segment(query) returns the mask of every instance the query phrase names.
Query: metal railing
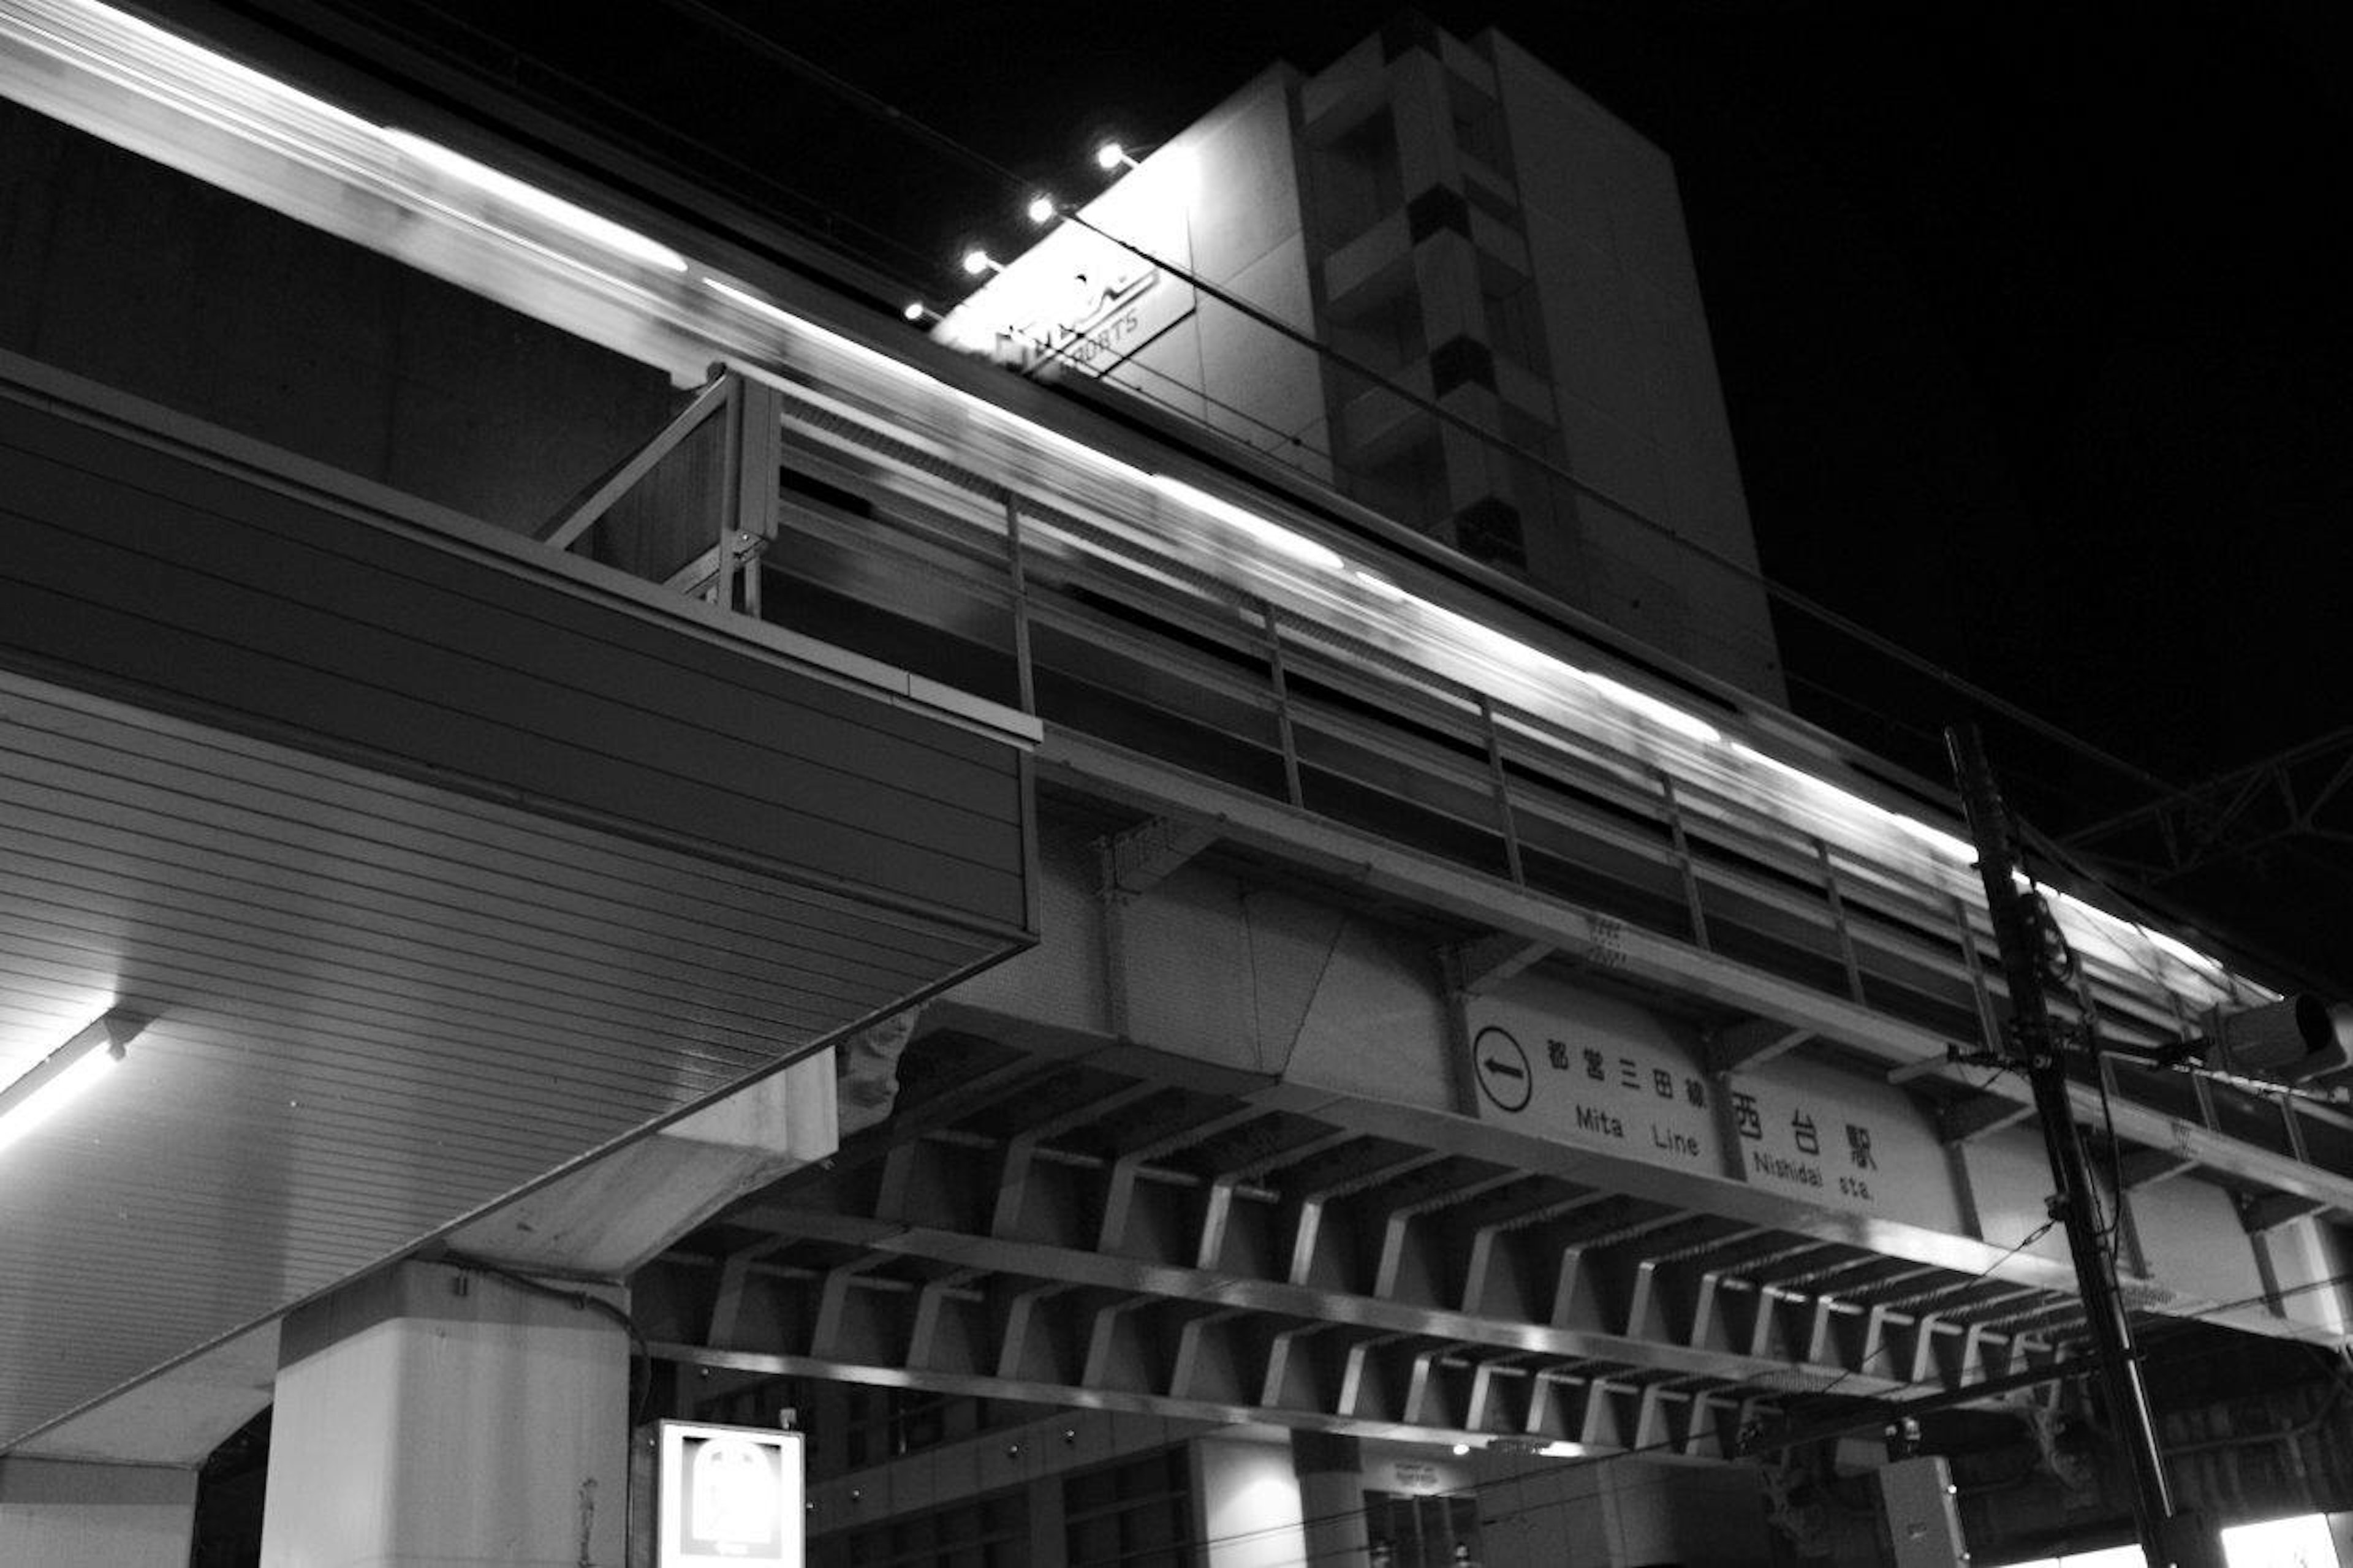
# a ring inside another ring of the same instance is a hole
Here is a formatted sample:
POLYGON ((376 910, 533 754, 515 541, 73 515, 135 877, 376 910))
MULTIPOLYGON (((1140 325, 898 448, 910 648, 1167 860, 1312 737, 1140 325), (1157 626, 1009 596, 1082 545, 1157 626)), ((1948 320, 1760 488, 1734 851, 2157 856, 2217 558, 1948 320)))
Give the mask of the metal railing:
MULTIPOLYGON (((783 626, 1031 710, 1046 722, 1609 916, 1971 1046, 1998 1046, 2008 1011, 1966 846, 1938 844, 1946 830, 1778 762, 1738 736, 1738 714, 1662 715, 1661 700, 1567 665, 1533 632, 1494 631, 1482 649, 1472 619, 1407 587, 1414 564, 1354 541, 1346 561, 1267 497, 1237 521, 1216 514, 1222 500, 1171 509, 1172 483, 1107 455, 1076 462, 1008 415, 989 422, 944 388, 928 401, 903 374, 865 374, 855 358, 836 355, 777 373, 738 365, 713 385, 749 388, 708 404, 776 421, 780 501, 757 516, 776 534, 738 555, 761 563, 735 602, 783 626), (1369 613, 1383 605, 1413 605, 1476 657, 1369 613), (1545 701, 1546 660, 1564 668, 1574 701, 1545 701)), ((2211 1012, 2271 995, 2170 939, 2070 900, 2061 912, 2084 963, 2073 1018, 2119 1044, 2150 1046, 2193 1035, 2211 1012)), ((2104 1087, 2135 1102, 2322 1169, 2353 1175, 2353 1120, 2306 1101, 2111 1065, 2104 1087)))

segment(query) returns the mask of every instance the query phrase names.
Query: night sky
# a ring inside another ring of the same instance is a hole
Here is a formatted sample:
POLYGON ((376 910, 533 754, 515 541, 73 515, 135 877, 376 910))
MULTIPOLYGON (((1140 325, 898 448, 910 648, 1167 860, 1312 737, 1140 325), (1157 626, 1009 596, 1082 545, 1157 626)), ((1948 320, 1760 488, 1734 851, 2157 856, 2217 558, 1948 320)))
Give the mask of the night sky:
MULTIPOLYGON (((2114 8, 1893 6, 1809 0, 1628 0, 1484 6, 1440 1, 1421 9, 1461 37, 1495 24, 1663 148, 1675 162, 1767 574, 2163 779, 2187 784, 2352 725, 2343 628, 2353 585, 2348 447, 2353 447, 2353 247, 2344 237, 2353 96, 2333 74, 2344 57, 2316 3, 2114 8)), ((1182 128, 1277 57, 1313 72, 1397 13, 1390 4, 1011 6, 624 0, 592 30, 535 5, 385 2, 366 9, 839 244, 935 300, 961 290, 952 259, 970 239, 1018 246, 1022 195, 712 23, 725 16, 1026 179, 1079 199, 1100 181, 1086 154, 1103 133, 1145 146, 1182 128)), ((1799 710, 1934 776, 1936 731, 1972 705, 1787 611, 1776 612, 1799 710)), ((2180 886, 2184 901, 2322 972, 2353 976, 2353 856, 2307 841, 2180 886)), ((2147 785, 1996 724, 1990 738, 2020 805, 2055 834, 2147 800, 2147 785)))

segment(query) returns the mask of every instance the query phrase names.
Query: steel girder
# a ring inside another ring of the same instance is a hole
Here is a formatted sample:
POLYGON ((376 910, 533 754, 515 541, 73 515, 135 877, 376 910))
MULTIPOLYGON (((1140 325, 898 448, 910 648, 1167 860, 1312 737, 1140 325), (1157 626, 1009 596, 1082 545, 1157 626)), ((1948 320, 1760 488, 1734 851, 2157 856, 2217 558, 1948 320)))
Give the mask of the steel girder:
POLYGON ((1036 1058, 976 1037, 934 1032, 909 1047, 897 1113, 846 1145, 839 1158, 761 1193, 685 1241, 638 1280, 639 1315, 660 1356, 709 1366, 886 1383, 998 1397, 1392 1436, 1723 1457, 1740 1426, 1795 1398, 1946 1394, 1979 1380, 2052 1366, 2077 1310, 2071 1295, 1961 1274, 1422 1147, 1350 1125, 1344 1105, 1314 1117, 1087 1062, 1036 1058))

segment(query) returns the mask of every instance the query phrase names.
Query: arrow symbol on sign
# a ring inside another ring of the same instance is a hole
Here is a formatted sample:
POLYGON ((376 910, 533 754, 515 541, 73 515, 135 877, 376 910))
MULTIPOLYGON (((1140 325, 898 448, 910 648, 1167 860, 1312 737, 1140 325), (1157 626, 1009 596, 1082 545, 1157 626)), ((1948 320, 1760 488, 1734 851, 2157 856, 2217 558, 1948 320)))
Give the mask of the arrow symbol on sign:
POLYGON ((1515 1113, 1525 1109, 1532 1099, 1534 1087, 1527 1056, 1517 1041, 1506 1029, 1491 1026, 1479 1031, 1472 1042, 1472 1057, 1480 1090, 1487 1100, 1504 1112, 1515 1113))

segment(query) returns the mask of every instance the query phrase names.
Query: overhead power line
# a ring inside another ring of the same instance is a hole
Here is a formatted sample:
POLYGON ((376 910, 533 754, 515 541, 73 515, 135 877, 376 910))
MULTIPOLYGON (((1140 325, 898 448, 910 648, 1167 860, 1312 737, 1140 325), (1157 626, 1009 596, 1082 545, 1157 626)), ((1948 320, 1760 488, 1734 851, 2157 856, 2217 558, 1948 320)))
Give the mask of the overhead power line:
MULTIPOLYGON (((1701 542, 1537 453, 1514 446, 1499 435, 1214 283, 1066 209, 1063 216, 1266 329, 1489 446, 1528 462, 1578 493, 1609 508, 1695 557, 1757 588, 1767 596, 1894 660, 1965 699, 2158 795, 2173 795, 2176 785, 1886 637, 1810 595, 1775 581, 1756 567, 1701 542)), ((1033 183, 973 147, 701 0, 656 0, 744 48, 755 52, 998 184, 1015 200, 1025 198, 1033 183)))

